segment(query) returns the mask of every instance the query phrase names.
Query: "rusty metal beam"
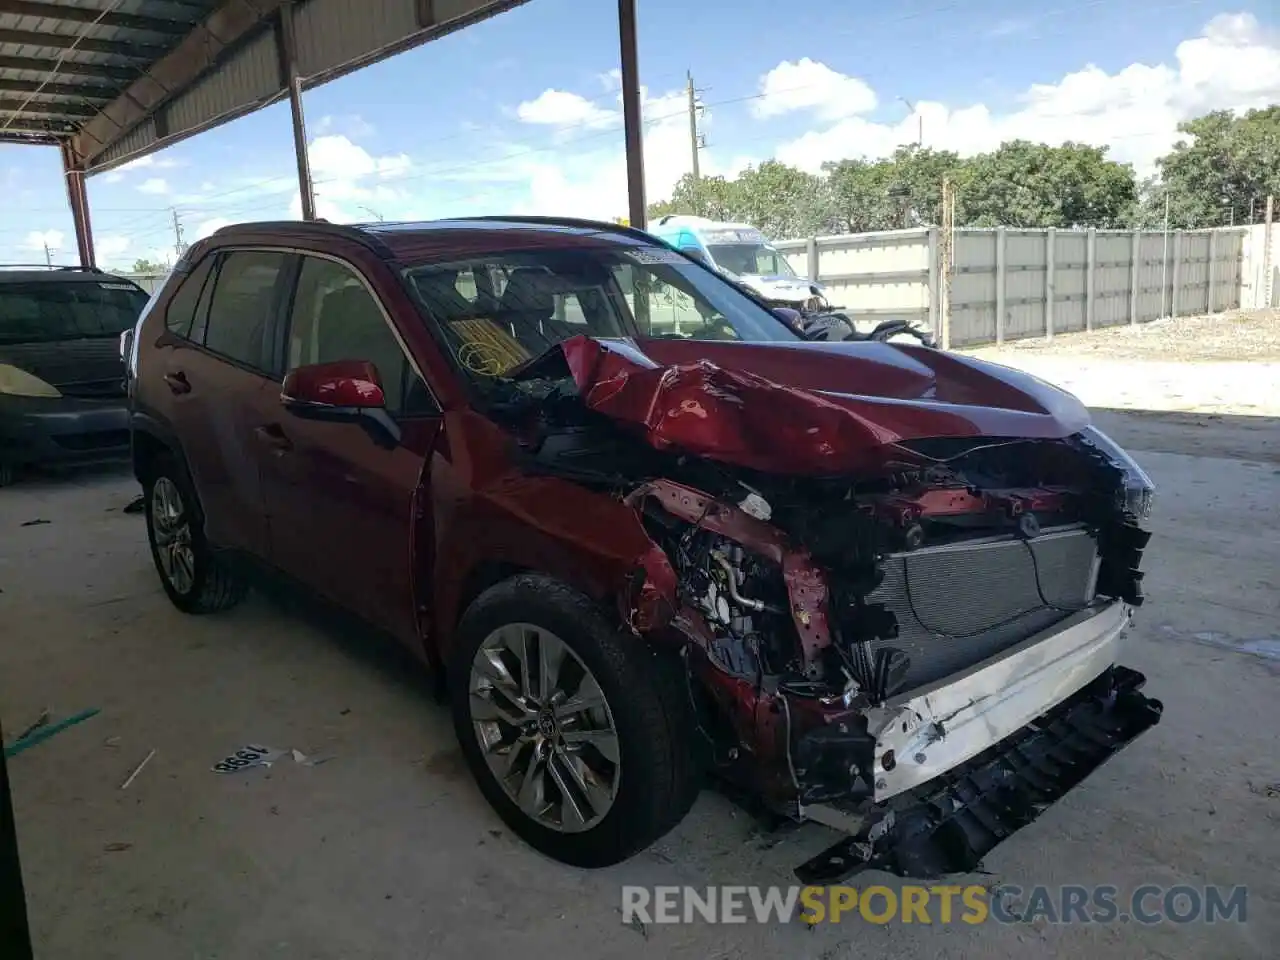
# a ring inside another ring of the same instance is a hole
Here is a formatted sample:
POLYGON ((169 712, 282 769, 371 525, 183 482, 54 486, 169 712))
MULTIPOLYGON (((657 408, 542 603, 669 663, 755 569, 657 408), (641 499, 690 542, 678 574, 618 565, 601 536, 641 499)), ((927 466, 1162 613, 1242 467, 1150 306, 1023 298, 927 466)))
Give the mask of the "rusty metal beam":
POLYGON ((74 122, 31 117, 12 120, 5 125, 4 121, 0 121, 0 136, 10 133, 17 134, 33 134, 60 137, 64 138, 74 133, 77 128, 74 122))
POLYGON ((93 106, 70 103, 19 99, 0 99, 0 125, 3 125, 5 114, 13 114, 17 116, 40 116, 60 118, 72 118, 93 116, 97 111, 93 106))
POLYGON ((629 226, 643 231, 646 227, 647 209, 644 173, 643 124, 639 71, 635 0, 618 0, 621 79, 624 120, 624 133, 628 187, 629 226))
POLYGON ((205 21, 190 32, 168 53, 151 65, 141 77, 96 116, 86 122, 81 133, 74 136, 71 147, 75 156, 86 164, 122 135, 155 113, 165 102, 186 89, 215 66, 226 51, 246 39, 266 23, 287 0, 226 0, 205 21))
POLYGON ((56 60, 10 56, 0 56, 0 68, 16 70, 32 71, 44 76, 64 75, 89 77, 100 81, 111 80, 124 84, 135 80, 139 75, 139 70, 135 68, 86 63, 67 59, 60 63, 56 60))
POLYGON ((288 93, 291 111, 292 128, 299 187, 301 212, 303 220, 312 221, 316 219, 314 184, 310 169, 302 95, 302 81, 297 69, 296 40, 293 19, 294 5, 286 2, 278 12, 278 29, 276 33, 281 81, 288 93))
POLYGON ((67 34, 54 34, 6 29, 0 29, 0 42, 37 47, 70 50, 111 55, 133 60, 148 61, 160 56, 166 47, 153 43, 132 42, 83 38, 67 34))
POLYGON ((96 266, 95 254, 84 170, 76 161, 68 143, 64 141, 60 146, 61 155, 81 267, 91 268, 96 266))
POLYGON ((72 7, 61 4, 28 0, 0 0, 0 13, 45 18, 59 21, 92 24, 165 34, 181 34, 190 30, 190 22, 124 13, 106 12, 92 8, 72 7))
POLYGON ((74 98, 79 101, 107 102, 119 92, 113 88, 95 85, 84 85, 0 78, 0 92, 15 93, 37 93, 45 96, 74 98))
POLYGON ((32 145, 53 146, 58 146, 62 142, 57 136, 49 135, 16 133, 11 130, 0 132, 0 143, 5 143, 13 145, 23 145, 28 146, 32 145))

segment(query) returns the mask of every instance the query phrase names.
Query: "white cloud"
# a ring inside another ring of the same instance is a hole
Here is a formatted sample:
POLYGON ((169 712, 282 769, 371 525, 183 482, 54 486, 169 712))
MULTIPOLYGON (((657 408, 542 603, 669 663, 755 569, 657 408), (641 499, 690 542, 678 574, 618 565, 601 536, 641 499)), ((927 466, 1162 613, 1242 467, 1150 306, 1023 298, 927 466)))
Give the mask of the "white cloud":
POLYGON ((122 235, 105 235, 95 239, 95 251, 98 260, 105 264, 112 264, 121 262, 131 245, 130 239, 122 235))
POLYGON ((191 236, 191 241, 193 242, 204 239, 223 227, 231 225, 232 220, 222 217, 214 217, 198 223, 191 236))
POLYGON ((170 188, 168 183, 164 178, 154 177, 146 180, 139 184, 137 188, 139 192, 154 195, 163 195, 170 192, 170 188))
POLYGON ((1051 143, 1073 140, 1111 147, 1111 157, 1133 163, 1141 176, 1153 172, 1155 159, 1166 152, 1179 137, 1177 123, 1213 109, 1253 109, 1280 100, 1280 36, 1263 28, 1251 14, 1223 14, 1208 22, 1200 36, 1177 45, 1174 64, 1132 64, 1111 75, 1092 63, 1054 83, 1032 85, 1020 98, 1018 108, 998 115, 982 104, 958 108, 939 101, 918 102, 915 114, 892 125, 849 116, 778 146, 777 159, 816 172, 824 161, 863 156, 872 158, 886 155, 900 144, 915 142, 922 116, 924 145, 969 155, 995 148, 1003 141, 1018 138, 1051 143))
POLYGON ((790 113, 811 112, 821 119, 834 120, 868 112, 877 107, 876 93, 861 79, 840 73, 822 63, 805 57, 795 62, 783 61, 762 77, 760 83, 760 98, 753 102, 753 111, 759 118, 770 118, 790 113))
POLYGON ((64 234, 57 230, 47 230, 45 231, 33 231, 27 234, 24 245, 27 249, 42 252, 47 248, 50 252, 55 252, 61 248, 64 240, 64 234))
POLYGON ((606 127, 617 122, 620 116, 617 111, 606 109, 577 94, 548 88, 535 99, 520 103, 516 109, 517 118, 525 123, 540 125, 565 127, 569 126, 606 127))
MULTIPOLYGON (((447 174, 449 180, 502 186, 503 200, 495 195, 476 197, 476 203, 491 202, 494 212, 575 216, 604 219, 627 215, 627 180, 623 139, 620 129, 613 137, 595 133, 575 137, 574 150, 531 150, 513 147, 504 158, 447 174), (513 202, 508 199, 514 192, 518 198, 513 202)), ((679 178, 690 171, 692 163, 686 108, 686 92, 679 90, 652 97, 642 88, 646 189, 650 201, 669 196, 679 178)), ((722 162, 713 150, 702 150, 700 157, 701 172, 706 176, 732 175, 752 160, 740 157, 730 163, 722 162)), ((704 109, 700 122, 704 130, 714 128, 713 109, 704 109)))
POLYGON ((315 125, 314 132, 318 134, 338 133, 350 138, 360 138, 372 136, 376 132, 376 128, 361 116, 357 114, 345 114, 341 115, 323 115, 315 125))
POLYGON ((410 158, 404 153, 382 156, 374 156, 343 134, 317 136, 310 142, 308 151, 313 178, 352 181, 367 177, 393 177, 401 175, 411 166, 410 158))

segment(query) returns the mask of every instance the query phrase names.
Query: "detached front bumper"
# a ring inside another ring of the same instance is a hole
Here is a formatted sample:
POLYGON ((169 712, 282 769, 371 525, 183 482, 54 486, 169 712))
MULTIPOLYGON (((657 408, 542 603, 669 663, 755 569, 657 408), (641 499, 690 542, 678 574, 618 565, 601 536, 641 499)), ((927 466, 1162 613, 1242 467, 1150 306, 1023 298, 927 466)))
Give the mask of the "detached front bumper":
POLYGON ((129 416, 125 398, 104 400, 73 398, 35 398, 0 396, 0 461, 20 465, 84 463, 128 457, 129 452, 129 416))
POLYGON ((1131 615, 1128 606, 1118 602, 1079 613, 990 660, 876 709, 868 717, 868 734, 875 736, 874 791, 869 803, 848 810, 839 802, 801 806, 801 815, 849 832, 850 836, 796 871, 805 883, 832 883, 870 865, 910 877, 969 871, 999 842, 1034 818, 1133 739, 1159 721, 1163 704, 1139 693, 1146 679, 1139 673, 1114 664, 1120 639, 1131 615))

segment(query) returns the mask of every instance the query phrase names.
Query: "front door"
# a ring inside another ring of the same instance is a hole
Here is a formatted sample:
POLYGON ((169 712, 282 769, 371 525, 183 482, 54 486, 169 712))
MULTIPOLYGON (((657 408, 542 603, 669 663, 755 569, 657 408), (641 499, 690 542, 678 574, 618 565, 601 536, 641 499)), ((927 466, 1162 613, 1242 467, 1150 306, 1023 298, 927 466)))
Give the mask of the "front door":
POLYGON ((321 422, 294 416, 274 397, 261 407, 253 432, 264 452, 263 487, 270 522, 271 556, 277 566, 333 601, 410 643, 418 640, 413 564, 417 495, 441 421, 433 400, 394 330, 391 319, 366 280, 350 266, 334 259, 303 255, 284 340, 285 369, 340 360, 367 360, 376 366, 386 395, 388 411, 402 429, 401 443, 389 448, 356 423, 321 422))

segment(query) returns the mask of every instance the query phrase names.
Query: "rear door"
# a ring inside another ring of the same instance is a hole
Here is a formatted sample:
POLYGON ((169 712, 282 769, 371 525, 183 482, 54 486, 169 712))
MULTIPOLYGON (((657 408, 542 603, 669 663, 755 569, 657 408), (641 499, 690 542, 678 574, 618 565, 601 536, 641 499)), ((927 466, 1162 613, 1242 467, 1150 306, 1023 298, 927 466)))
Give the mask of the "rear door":
POLYGON ((387 398, 387 409, 402 430, 401 444, 392 448, 379 444, 360 424, 321 422, 296 417, 273 398, 264 397, 259 420, 251 429, 262 449, 264 491, 270 519, 271 557, 275 565, 337 603, 409 643, 418 638, 413 561, 417 499, 432 446, 441 424, 441 414, 394 326, 390 315, 371 283, 348 262, 317 255, 301 256, 295 290, 289 305, 282 347, 284 373, 303 365, 350 359, 371 361, 376 366, 387 398))
POLYGON ((238 249, 211 253, 198 263, 171 299, 166 315, 167 333, 159 339, 153 361, 163 372, 163 415, 180 440, 205 516, 205 533, 214 544, 266 557, 268 542, 259 464, 261 449, 250 433, 260 394, 279 390, 272 372, 272 337, 285 288, 287 253, 269 250, 238 249))

